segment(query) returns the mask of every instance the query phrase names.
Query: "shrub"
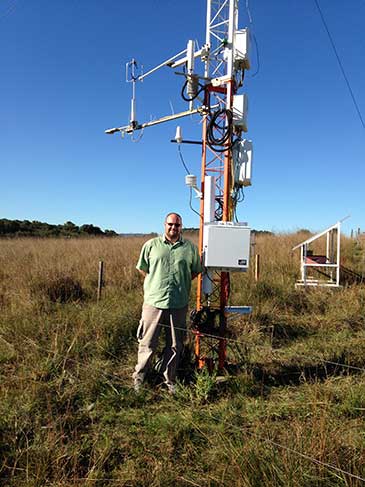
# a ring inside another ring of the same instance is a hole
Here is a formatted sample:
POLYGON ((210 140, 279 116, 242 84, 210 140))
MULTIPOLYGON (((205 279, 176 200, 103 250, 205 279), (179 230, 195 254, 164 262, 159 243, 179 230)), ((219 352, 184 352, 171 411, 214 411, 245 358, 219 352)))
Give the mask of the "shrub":
POLYGON ((79 281, 70 276, 63 275, 50 278, 50 279, 36 284, 33 288, 36 292, 36 294, 41 294, 45 298, 54 303, 64 303, 80 301, 85 298, 85 293, 79 281))

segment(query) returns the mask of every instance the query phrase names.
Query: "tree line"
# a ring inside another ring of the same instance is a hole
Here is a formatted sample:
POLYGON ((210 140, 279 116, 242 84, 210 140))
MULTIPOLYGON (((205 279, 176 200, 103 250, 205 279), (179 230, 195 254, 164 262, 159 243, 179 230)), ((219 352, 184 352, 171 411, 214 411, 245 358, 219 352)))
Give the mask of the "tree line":
POLYGON ((92 224, 85 224, 78 226, 69 220, 63 224, 57 225, 37 221, 0 219, 0 237, 70 237, 93 236, 100 236, 111 237, 119 235, 113 230, 104 230, 92 224))

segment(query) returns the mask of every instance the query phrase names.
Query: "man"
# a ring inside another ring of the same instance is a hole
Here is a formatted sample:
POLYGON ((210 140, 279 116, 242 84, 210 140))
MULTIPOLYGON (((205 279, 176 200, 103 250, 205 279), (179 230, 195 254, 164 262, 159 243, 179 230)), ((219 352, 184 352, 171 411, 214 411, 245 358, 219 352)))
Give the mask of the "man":
POLYGON ((176 372, 183 346, 184 332, 186 325, 186 316, 192 280, 202 271, 200 258, 197 247, 189 241, 182 238, 182 217, 176 213, 170 213, 165 217, 164 230, 164 235, 149 240, 143 245, 138 262, 136 267, 144 277, 144 300, 141 319, 137 332, 137 336, 139 344, 138 353, 138 361, 133 375, 135 391, 139 390, 143 382, 158 344, 158 340, 162 327, 166 333, 166 341, 162 361, 161 372, 163 373, 164 381, 170 393, 174 393, 176 372))

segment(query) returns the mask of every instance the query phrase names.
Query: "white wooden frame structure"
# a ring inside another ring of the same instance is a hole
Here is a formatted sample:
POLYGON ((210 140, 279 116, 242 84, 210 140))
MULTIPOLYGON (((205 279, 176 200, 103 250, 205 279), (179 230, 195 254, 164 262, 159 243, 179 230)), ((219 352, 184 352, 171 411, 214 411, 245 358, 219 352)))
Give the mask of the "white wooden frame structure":
POLYGON ((293 248, 292 251, 300 248, 301 256, 301 279, 297 282, 295 286, 317 286, 340 287, 340 250, 341 224, 341 220, 334 225, 304 241, 293 248), (313 255, 309 248, 310 244, 322 237, 326 237, 326 255, 313 255), (315 279, 308 274, 309 269, 316 269, 321 270, 328 275, 328 279, 315 279))

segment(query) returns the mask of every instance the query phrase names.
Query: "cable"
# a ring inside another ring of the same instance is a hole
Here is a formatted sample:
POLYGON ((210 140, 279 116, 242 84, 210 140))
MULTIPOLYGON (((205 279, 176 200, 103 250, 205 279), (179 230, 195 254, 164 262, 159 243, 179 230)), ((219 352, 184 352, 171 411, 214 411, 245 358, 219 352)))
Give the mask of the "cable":
POLYGON ((314 0, 315 3, 328 36, 332 47, 336 57, 343 76, 347 85, 349 92, 357 112, 358 116, 363 127, 365 130, 365 124, 359 107, 352 89, 350 83, 346 74, 339 55, 328 27, 321 9, 319 5, 318 0, 314 0))
MULTIPOLYGON (((310 356, 303 354, 298 353, 297 355, 303 358, 310 360, 318 360, 324 363, 350 369, 359 371, 365 373, 365 368, 361 367, 358 367, 338 362, 327 360, 317 356, 310 356)), ((247 342, 233 338, 228 337, 224 336, 224 337, 210 333, 203 333, 204 337, 211 338, 219 340, 224 340, 228 342, 237 343, 243 345, 247 348, 247 342)), ((187 328, 180 327, 174 326, 175 330, 184 331, 193 335, 195 334, 194 330, 187 328)), ((274 355, 282 353, 282 351, 273 349, 272 348, 266 351, 274 355)), ((170 325, 160 324, 161 327, 170 328, 170 325)), ((256 346, 254 350, 260 350, 260 348, 264 349, 264 347, 256 346)), ((278 359, 279 357, 275 358, 278 359)))
MULTIPOLYGON (((341 473, 355 479, 365 482, 365 478, 359 476, 327 462, 324 462, 304 453, 289 447, 269 438, 260 435, 246 428, 245 431, 248 435, 261 441, 265 442, 299 456, 314 463, 328 468, 341 473)), ((69 481, 74 482, 82 480, 85 481, 98 482, 100 481, 117 482, 121 479, 110 478, 92 479, 87 477, 85 478, 77 478, 69 479, 69 481)), ((224 420, 223 425, 235 430, 237 430, 241 433, 244 432, 242 428, 224 420)), ((210 414, 204 414, 205 418, 209 418, 219 425, 222 425, 222 420, 210 414)), ((182 412, 181 414, 183 418, 191 421, 191 418, 189 418, 182 412)), ((192 423, 195 428, 200 431, 199 427, 192 423)), ((206 439, 210 440, 205 434, 206 439)))
MULTIPOLYGON (((318 360, 324 363, 354 370, 360 371, 365 373, 365 368, 342 363, 324 359, 320 357, 312 356, 305 355, 305 354, 298 353, 296 354, 302 358, 305 358, 309 360, 318 360)), ((247 347, 247 342, 237 339, 228 337, 224 337, 208 333, 204 333, 204 337, 211 338, 221 340, 223 339, 228 342, 237 343, 243 345, 247 347)), ((20 335, 38 349, 49 353, 53 353, 54 351, 39 345, 26 335, 20 333, 20 335)), ((182 331, 195 335, 194 331, 186 327, 182 327, 174 326, 176 330, 182 331)), ((67 361, 79 364, 83 364, 84 362, 73 359, 69 357, 66 357, 67 361)), ((120 359, 105 349, 100 345, 98 345, 98 349, 102 350, 117 359, 120 359)), ((283 351, 272 349, 266 350, 274 355, 277 354, 283 353, 283 351)), ((160 326, 166 328, 170 328, 171 325, 160 324, 160 326)), ((256 346, 255 349, 257 350, 264 349, 264 347, 256 346)))
MULTIPOLYGON (((233 114, 231 110, 225 108, 220 108, 212 113, 210 99, 210 92, 207 90, 206 95, 208 108, 210 119, 208 122, 206 132, 207 145, 216 152, 224 152, 231 149, 233 145, 232 137, 233 131, 233 114), (218 136, 216 135, 216 131, 220 132, 218 136), (220 124, 219 121, 220 117, 222 120, 220 124), (229 141, 229 145, 225 144, 229 141)), ((218 100, 220 102, 219 97, 218 100)))
POLYGON ((254 41, 256 53, 257 63, 257 67, 255 73, 252 74, 251 77, 255 77, 259 72, 260 68, 260 62, 258 44, 255 34, 251 34, 251 30, 253 33, 253 20, 250 9, 249 4, 249 0, 246 0, 246 9, 249 21, 250 27, 250 39, 254 41))
MULTIPOLYGON (((268 443, 295 454, 313 462, 319 465, 321 465, 339 472, 362 481, 365 482, 365 478, 363 478, 352 473, 344 470, 334 465, 316 459, 304 453, 300 452, 268 438, 263 437, 249 430, 245 430, 249 435, 268 443)), ((241 432, 243 430, 237 426, 230 423, 224 422, 232 428, 237 429, 241 432)), ((222 423, 221 419, 217 418, 212 415, 209 415, 212 419, 220 424, 222 423)))
POLYGON ((260 60, 258 44, 257 39, 254 33, 252 36, 252 37, 254 41, 256 50, 257 66, 256 71, 250 76, 253 77, 254 77, 259 73, 260 69, 260 60))
MULTIPOLYGON (((180 159, 187 174, 190 175, 191 173, 185 162, 184 157, 183 157, 180 144, 178 144, 178 150, 180 158, 180 159)), ((200 219, 202 219, 202 217, 199 212, 196 211, 192 206, 192 188, 190 188, 190 192, 189 205, 190 209, 199 216, 200 219)))
POLYGON ((210 148, 217 152, 224 152, 231 149, 234 143, 231 140, 233 128, 233 116, 232 111, 225 108, 223 108, 215 111, 211 116, 211 118, 207 126, 207 143, 210 148), (218 121, 219 118, 223 118, 224 122, 221 126, 218 121), (218 137, 214 132, 218 130, 222 134, 218 137), (229 145, 224 145, 229 141, 230 141, 229 145), (221 146, 221 148, 217 148, 216 146, 221 146), (228 120, 226 125, 225 120, 228 120))
POLYGON ((203 90, 204 92, 205 86, 200 83, 197 83, 197 86, 201 89, 198 89, 195 95, 190 98, 185 96, 185 90, 187 85, 189 81, 187 78, 181 90, 181 97, 182 97, 184 101, 190 102, 196 99, 203 90))
POLYGON ((6 6, 4 11, 0 13, 0 21, 13 14, 16 10, 18 6, 18 0, 14 0, 9 2, 8 6, 6 6))
POLYGON ((202 215, 198 212, 192 207, 192 189, 190 186, 190 191, 189 206, 192 211, 198 215, 200 219, 203 219, 202 215))
POLYGON ((179 143, 178 145, 178 150, 180 158, 181 161, 188 175, 191 174, 191 173, 188 168, 185 162, 181 151, 181 147, 179 143))
POLYGON ((246 8, 250 24, 252 25, 253 23, 251 14, 249 6, 249 0, 246 0, 246 8))
MULTIPOLYGON (((139 143, 142 138, 144 134, 144 129, 143 127, 140 131, 140 134, 136 137, 134 137, 134 130, 132 133, 131 137, 131 141, 134 143, 139 143)), ((123 134, 122 137, 123 139, 123 134)))

